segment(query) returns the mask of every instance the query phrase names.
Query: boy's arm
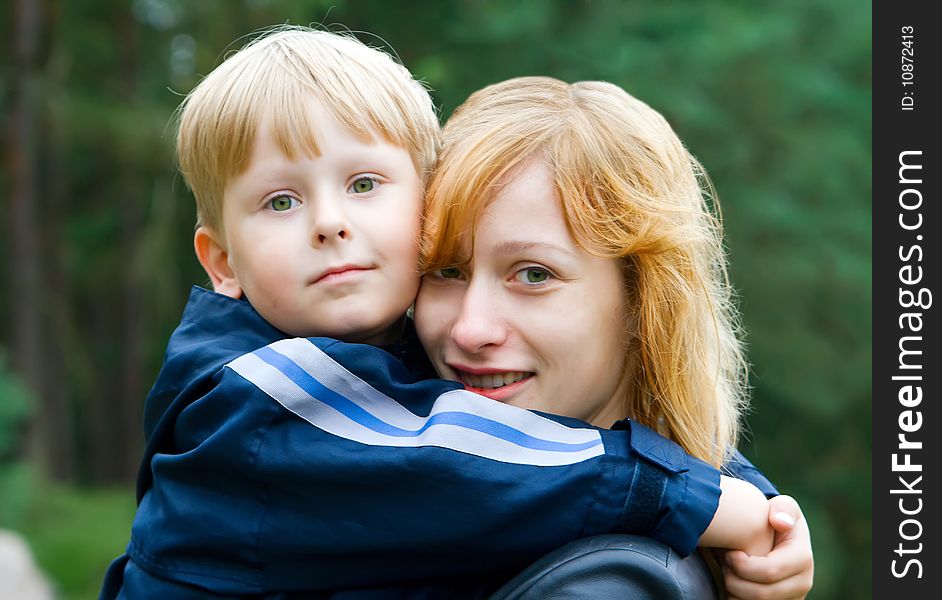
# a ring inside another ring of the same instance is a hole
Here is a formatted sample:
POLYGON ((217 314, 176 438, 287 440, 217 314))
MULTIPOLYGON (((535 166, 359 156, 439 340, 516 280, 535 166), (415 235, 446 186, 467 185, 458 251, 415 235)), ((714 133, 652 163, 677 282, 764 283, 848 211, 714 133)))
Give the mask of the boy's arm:
POLYGON ((814 573, 813 553, 808 525, 797 502, 789 496, 781 496, 775 486, 749 461, 737 450, 723 467, 723 472, 754 484, 770 499, 768 521, 775 531, 773 547, 768 554, 756 556, 746 552, 729 551, 722 554, 720 560, 723 567, 726 588, 730 595, 746 600, 754 598, 785 599, 804 598, 812 586, 814 573))
POLYGON ((723 564, 725 586, 730 596, 743 599, 795 600, 803 599, 812 587, 814 576, 814 561, 808 525, 797 502, 789 496, 780 495, 770 500, 770 522, 776 531, 774 548, 767 556, 749 556, 742 552, 727 551, 723 564))
POLYGON ((689 554, 713 517, 718 501, 718 471, 683 453, 677 445, 632 422, 622 422, 616 431, 598 430, 565 418, 553 419, 476 396, 443 381, 416 382, 389 354, 368 346, 309 340, 283 340, 233 361, 221 373, 215 387, 180 413, 174 428, 175 454, 156 454, 150 462, 155 479, 139 507, 129 552, 134 563, 153 575, 223 593, 342 588, 518 568, 571 539, 613 531, 647 534, 689 554))
POLYGON ((751 556, 766 556, 772 548, 774 532, 769 522, 769 501, 761 491, 751 483, 722 475, 720 485, 722 493, 718 508, 709 526, 699 541, 702 546, 740 550, 751 556))

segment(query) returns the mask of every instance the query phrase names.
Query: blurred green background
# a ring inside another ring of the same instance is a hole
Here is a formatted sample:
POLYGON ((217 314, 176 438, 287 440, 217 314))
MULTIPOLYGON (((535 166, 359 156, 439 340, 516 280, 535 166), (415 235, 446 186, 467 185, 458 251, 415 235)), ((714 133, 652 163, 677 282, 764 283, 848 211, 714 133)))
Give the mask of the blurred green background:
POLYGON ((516 1, 172 0, 11 0, 1 16, 6 45, 0 64, 5 160, 0 182, 4 202, 0 281, 0 527, 22 532, 64 598, 94 598, 107 562, 124 549, 134 508, 133 481, 142 445, 141 405, 192 284, 206 281, 190 249, 195 210, 173 166, 171 112, 196 82, 255 29, 274 24, 317 24, 356 31, 368 43, 394 49, 404 64, 432 87, 443 119, 473 90, 511 76, 545 74, 569 81, 599 79, 615 82, 662 112, 712 176, 722 202, 734 284, 740 295, 753 371, 754 398, 744 450, 783 490, 799 499, 811 525, 816 561, 815 598, 870 598, 871 438, 871 216, 870 212, 871 16, 869 3, 835 0, 684 2, 577 0, 516 1))

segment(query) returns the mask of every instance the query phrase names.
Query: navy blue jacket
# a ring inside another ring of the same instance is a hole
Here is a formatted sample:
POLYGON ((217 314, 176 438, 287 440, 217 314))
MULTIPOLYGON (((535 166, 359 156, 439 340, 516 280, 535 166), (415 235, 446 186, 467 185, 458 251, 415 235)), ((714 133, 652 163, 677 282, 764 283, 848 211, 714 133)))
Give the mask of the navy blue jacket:
POLYGON ((138 482, 138 508, 127 553, 109 568, 101 598, 187 597, 304 594, 370 586, 393 586, 439 578, 475 577, 522 567, 550 550, 579 537, 619 531, 649 535, 685 555, 692 551, 718 506, 719 471, 681 451, 680 447, 632 421, 620 421, 613 430, 598 429, 575 420, 518 409, 465 391, 455 382, 417 379, 395 356, 379 348, 324 338, 290 338, 270 325, 247 303, 194 287, 181 322, 169 341, 163 367, 145 403, 146 450, 138 482))

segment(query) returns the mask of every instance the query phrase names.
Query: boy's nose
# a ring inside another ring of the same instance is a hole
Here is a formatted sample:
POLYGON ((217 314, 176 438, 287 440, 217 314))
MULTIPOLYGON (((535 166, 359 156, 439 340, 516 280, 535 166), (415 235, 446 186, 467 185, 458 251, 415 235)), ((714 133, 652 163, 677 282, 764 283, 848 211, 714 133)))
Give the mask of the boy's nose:
POLYGON ((334 203, 326 200, 318 203, 312 229, 312 244, 317 247, 350 240, 351 236, 351 228, 340 207, 334 203))
POLYGON ((340 228, 326 228, 316 233, 316 241, 317 245, 323 245, 335 239, 338 240, 343 240, 347 239, 347 233, 346 229, 340 228), (335 229, 337 231, 331 231, 335 229))

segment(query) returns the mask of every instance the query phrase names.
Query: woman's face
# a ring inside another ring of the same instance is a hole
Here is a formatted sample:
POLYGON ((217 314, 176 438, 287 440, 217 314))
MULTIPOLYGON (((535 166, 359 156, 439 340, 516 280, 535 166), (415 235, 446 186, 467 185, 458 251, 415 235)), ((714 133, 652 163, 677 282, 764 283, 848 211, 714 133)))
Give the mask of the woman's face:
POLYGON ((626 312, 620 264, 617 260, 594 257, 580 248, 568 232, 550 173, 542 161, 531 161, 514 170, 483 213, 477 225, 471 262, 465 269, 443 269, 424 277, 416 303, 415 315, 418 334, 440 376, 462 382, 467 389, 511 405, 579 418, 604 427, 624 417, 624 373, 627 347, 626 312))

